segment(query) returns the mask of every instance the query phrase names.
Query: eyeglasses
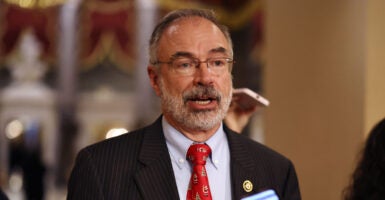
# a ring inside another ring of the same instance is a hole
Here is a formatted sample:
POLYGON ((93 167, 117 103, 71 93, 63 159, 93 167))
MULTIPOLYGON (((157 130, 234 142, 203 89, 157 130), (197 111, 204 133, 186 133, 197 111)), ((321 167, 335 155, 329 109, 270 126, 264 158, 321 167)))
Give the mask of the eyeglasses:
POLYGON ((159 61, 153 63, 154 65, 161 64, 168 64, 172 66, 172 68, 177 74, 185 76, 190 76, 195 74, 201 63, 206 63, 209 70, 212 74, 216 75, 220 75, 226 72, 227 71, 231 71, 232 66, 235 62, 233 59, 220 57, 221 58, 209 58, 205 61, 200 61, 199 59, 191 57, 180 57, 170 60, 169 62, 165 62, 159 61))

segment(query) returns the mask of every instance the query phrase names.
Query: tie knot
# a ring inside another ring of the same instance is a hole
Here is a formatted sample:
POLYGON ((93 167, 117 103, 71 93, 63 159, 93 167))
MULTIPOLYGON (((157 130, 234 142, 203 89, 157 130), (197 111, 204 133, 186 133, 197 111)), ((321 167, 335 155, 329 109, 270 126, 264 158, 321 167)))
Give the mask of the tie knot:
POLYGON ((187 152, 187 158, 195 165, 205 165, 206 163, 206 159, 207 159, 211 152, 211 150, 209 146, 205 144, 194 144, 190 146, 187 152))

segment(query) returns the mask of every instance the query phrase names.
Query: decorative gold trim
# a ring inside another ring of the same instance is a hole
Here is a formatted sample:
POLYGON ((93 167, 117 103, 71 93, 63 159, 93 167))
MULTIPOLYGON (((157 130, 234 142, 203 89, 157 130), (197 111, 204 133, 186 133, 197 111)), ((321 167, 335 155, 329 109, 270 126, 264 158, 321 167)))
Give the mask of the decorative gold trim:
MULTIPOLYGON (((31 10, 23 8, 20 8, 20 10, 31 12, 40 13, 46 19, 46 23, 43 29, 40 30, 44 35, 48 41, 49 45, 47 51, 42 41, 38 39, 39 44, 42 46, 42 52, 39 58, 48 64, 46 65, 50 67, 56 62, 56 56, 54 52, 57 48, 57 38, 55 37, 56 33, 57 18, 56 14, 59 7, 51 7, 43 9, 37 9, 31 10)), ((1 41, 8 30, 6 25, 14 23, 13 21, 7 21, 6 17, 9 11, 9 8, 16 7, 12 4, 3 4, 0 1, 0 39, 1 41)), ((10 52, 4 52, 5 44, 0 45, 0 65, 7 61, 8 57, 12 56, 17 49, 21 39, 23 32, 31 28, 31 26, 28 26, 20 28, 20 35, 16 40, 14 45, 10 52)), ((36 37, 37 33, 34 33, 36 37)))
POLYGON ((121 51, 120 48, 115 39, 110 33, 106 33, 101 36, 100 40, 92 53, 88 56, 81 59, 82 66, 81 69, 83 71, 87 71, 92 69, 97 66, 98 63, 102 63, 104 60, 108 60, 112 63, 115 63, 117 68, 126 73, 129 74, 132 72, 134 64, 134 58, 130 58, 134 55, 129 55, 125 52, 121 51))
POLYGON ((5 0, 3 1, 9 4, 16 5, 20 7, 29 9, 44 8, 60 5, 65 3, 68 0, 5 0))

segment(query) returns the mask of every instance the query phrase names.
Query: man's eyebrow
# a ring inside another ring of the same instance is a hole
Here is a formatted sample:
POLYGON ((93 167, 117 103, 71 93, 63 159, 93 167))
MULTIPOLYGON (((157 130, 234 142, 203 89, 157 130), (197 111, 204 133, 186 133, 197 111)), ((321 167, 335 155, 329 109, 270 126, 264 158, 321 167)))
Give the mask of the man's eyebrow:
MULTIPOLYGON (((172 55, 171 54, 171 59, 175 59, 181 57, 191 57, 191 58, 195 56, 192 53, 183 51, 179 51, 177 52, 172 55)), ((209 49, 209 53, 223 53, 227 54, 229 52, 226 48, 222 47, 216 47, 218 48, 214 48, 210 50, 209 49)))
POLYGON ((185 52, 182 51, 174 53, 171 57, 171 59, 175 59, 181 57, 193 57, 193 54, 189 52, 185 52))
POLYGON ((228 53, 228 50, 226 48, 222 47, 219 47, 212 49, 208 52, 211 53, 228 53))

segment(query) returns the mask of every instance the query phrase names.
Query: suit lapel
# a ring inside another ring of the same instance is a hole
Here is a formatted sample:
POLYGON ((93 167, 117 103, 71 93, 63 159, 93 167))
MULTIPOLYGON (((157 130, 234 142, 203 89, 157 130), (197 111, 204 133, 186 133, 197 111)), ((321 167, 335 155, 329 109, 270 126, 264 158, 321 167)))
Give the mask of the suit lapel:
POLYGON ((171 161, 163 133, 161 123, 161 116, 157 121, 146 129, 143 131, 144 136, 142 148, 139 156, 139 160, 144 166, 135 176, 135 180, 142 195, 144 199, 148 200, 157 199, 179 199, 178 192, 172 167, 171 161))

